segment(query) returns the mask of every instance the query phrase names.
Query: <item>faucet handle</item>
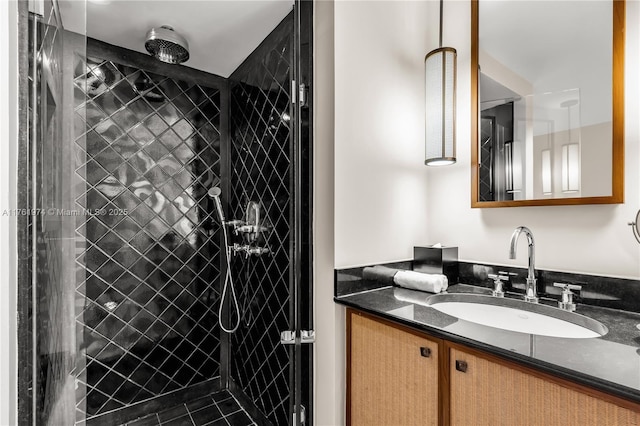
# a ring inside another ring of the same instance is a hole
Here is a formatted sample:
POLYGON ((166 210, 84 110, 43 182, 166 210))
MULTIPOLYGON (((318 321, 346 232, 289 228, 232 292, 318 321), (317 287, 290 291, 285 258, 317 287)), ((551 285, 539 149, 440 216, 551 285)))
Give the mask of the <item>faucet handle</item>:
POLYGON ((508 280, 510 276, 506 275, 502 275, 504 274, 500 272, 497 274, 488 274, 487 277, 495 281, 498 280, 508 280))
POLYGON ((582 286, 573 284, 563 283, 559 283, 555 282, 552 286, 562 288, 561 298, 558 302, 558 308, 572 312, 576 310, 576 305, 573 300, 574 293, 570 290, 581 290, 582 286))
POLYGON ((563 288, 563 292, 567 291, 571 292, 571 290, 581 290, 582 286, 581 285, 565 283, 558 282, 554 282, 553 285, 555 287, 563 288))
POLYGON ((517 276, 519 274, 512 272, 502 271, 498 271, 498 274, 505 277, 504 280, 508 279, 510 280, 512 276, 513 277, 517 276))
POLYGON ((488 277, 493 280, 494 280, 494 288, 492 291, 492 295, 496 297, 504 297, 503 283, 502 280, 506 280, 510 277, 503 275, 499 274, 488 274, 488 277))

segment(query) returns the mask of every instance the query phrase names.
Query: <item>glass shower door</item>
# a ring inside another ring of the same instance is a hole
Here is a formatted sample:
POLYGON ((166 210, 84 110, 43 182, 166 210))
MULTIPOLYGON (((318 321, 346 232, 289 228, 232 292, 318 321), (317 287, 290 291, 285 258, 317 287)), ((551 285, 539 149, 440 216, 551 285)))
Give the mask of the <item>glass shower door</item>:
MULTIPOLYGON (((46 0, 29 4, 29 72, 30 93, 29 104, 30 120, 28 146, 21 147, 20 156, 28 162, 27 195, 23 194, 21 205, 26 208, 26 243, 30 247, 28 258, 21 260, 31 272, 19 285, 28 288, 31 300, 27 316, 30 320, 28 338, 20 341, 20 345, 29 345, 29 350, 21 350, 20 354, 30 354, 20 361, 30 365, 31 373, 24 390, 27 395, 20 404, 20 424, 49 425, 72 425, 83 418, 76 415, 76 394, 83 390, 76 389, 75 372, 79 360, 75 324, 76 280, 75 255, 76 244, 73 187, 74 166, 73 161, 73 124, 73 97, 71 66, 66 57, 68 35, 63 28, 58 1, 46 0)), ((74 35, 77 43, 85 45, 84 35, 74 35)))

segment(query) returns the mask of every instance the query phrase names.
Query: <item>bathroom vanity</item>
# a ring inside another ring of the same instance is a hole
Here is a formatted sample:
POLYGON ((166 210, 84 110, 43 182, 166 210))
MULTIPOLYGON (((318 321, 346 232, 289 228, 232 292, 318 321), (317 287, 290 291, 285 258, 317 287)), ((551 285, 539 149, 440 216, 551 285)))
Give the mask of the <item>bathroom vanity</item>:
POLYGON ((347 309, 347 425, 354 425, 586 425, 627 425, 640 423, 640 404, 505 359, 488 352, 437 337, 358 310, 347 309))
MULTIPOLYGON (((361 287, 354 293, 336 293, 336 302, 347 306, 347 425, 617 425, 640 424, 640 359, 637 340, 640 315, 630 312, 580 305, 577 312, 605 325, 608 331, 604 336, 589 338, 551 337, 504 330, 459 319, 434 309, 427 301, 435 295, 389 286, 367 289, 361 287)), ((486 289, 468 285, 455 285, 449 288, 449 293, 486 293, 486 289)))

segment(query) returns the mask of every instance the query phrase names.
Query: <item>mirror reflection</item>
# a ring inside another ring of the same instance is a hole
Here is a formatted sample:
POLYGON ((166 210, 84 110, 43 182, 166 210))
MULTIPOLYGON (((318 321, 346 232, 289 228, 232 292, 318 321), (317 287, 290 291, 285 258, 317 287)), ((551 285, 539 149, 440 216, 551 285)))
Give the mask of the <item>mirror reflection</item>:
POLYGON ((478 14, 478 37, 477 41, 478 77, 477 176, 477 202, 507 202, 514 201, 612 197, 614 185, 614 137, 623 137, 614 130, 614 105, 612 79, 614 68, 614 2, 600 1, 573 2, 569 1, 496 1, 482 0, 476 3, 478 14))

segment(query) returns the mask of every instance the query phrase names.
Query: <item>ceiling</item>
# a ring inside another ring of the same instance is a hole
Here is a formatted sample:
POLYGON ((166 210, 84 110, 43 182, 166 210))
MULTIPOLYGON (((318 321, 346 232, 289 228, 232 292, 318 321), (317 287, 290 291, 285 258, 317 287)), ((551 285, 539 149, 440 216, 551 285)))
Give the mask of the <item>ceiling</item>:
POLYGON ((59 1, 64 28, 82 34, 86 31, 87 36, 112 44, 140 52, 146 53, 144 46, 146 32, 151 28, 163 25, 169 25, 186 38, 190 48, 190 58, 184 65, 225 77, 228 77, 292 9, 293 0, 210 0, 190 1, 168 0, 141 0, 137 1, 115 0, 87 0, 85 13, 85 1, 69 0, 59 1))

